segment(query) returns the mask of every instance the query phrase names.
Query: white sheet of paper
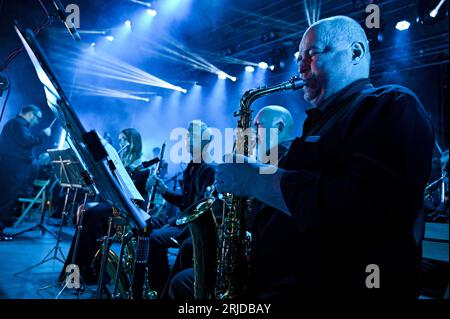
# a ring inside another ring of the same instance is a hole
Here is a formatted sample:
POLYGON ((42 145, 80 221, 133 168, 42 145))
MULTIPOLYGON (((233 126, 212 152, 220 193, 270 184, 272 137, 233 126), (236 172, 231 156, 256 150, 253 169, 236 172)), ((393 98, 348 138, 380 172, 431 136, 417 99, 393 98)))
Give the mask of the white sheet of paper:
POLYGON ((113 162, 116 169, 115 174, 122 188, 128 197, 128 198, 138 200, 144 201, 144 199, 139 192, 135 186, 131 178, 125 168, 116 150, 105 140, 101 138, 103 144, 108 154, 109 159, 113 162))

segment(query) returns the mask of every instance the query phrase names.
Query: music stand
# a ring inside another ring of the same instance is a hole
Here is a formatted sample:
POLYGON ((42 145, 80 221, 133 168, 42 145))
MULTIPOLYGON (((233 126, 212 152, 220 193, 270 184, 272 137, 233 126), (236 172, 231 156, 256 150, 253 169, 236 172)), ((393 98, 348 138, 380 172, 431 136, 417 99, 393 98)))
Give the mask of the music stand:
POLYGON ((56 244, 40 262, 21 271, 14 274, 16 276, 35 268, 51 260, 56 260, 64 264, 65 264, 65 257, 60 247, 62 229, 68 214, 67 211, 67 205, 70 191, 75 189, 75 196, 80 188, 88 187, 80 174, 84 169, 80 162, 78 160, 75 153, 71 149, 59 150, 53 150, 47 150, 51 158, 51 162, 54 168, 54 172, 60 172, 56 174, 61 186, 66 189, 64 203, 62 211, 61 222, 60 222, 58 235, 56 238, 56 244), (57 255, 59 253, 62 258, 57 255))

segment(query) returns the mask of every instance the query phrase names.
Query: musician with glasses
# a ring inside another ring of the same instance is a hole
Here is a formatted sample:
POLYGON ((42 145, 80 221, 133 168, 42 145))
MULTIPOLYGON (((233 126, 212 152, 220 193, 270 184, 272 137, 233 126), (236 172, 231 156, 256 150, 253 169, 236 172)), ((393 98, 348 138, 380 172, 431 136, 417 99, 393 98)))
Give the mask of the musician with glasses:
POLYGON ((42 118, 42 113, 40 108, 34 105, 26 105, 16 117, 8 121, 4 126, 0 135, 0 241, 11 240, 12 236, 3 232, 3 230, 10 221, 14 204, 18 195, 29 179, 32 173, 33 168, 32 163, 35 158, 33 150, 35 146, 41 145, 45 138, 51 136, 51 128, 48 127, 40 131, 38 135, 33 134, 32 128, 38 124, 42 118))
POLYGON ((421 259, 421 240, 423 236, 423 194, 430 172, 434 138, 430 117, 415 94, 406 88, 397 85, 373 86, 369 80, 370 60, 369 44, 363 28, 353 19, 343 16, 336 16, 315 22, 305 32, 299 46, 298 66, 300 77, 306 81, 303 93, 305 100, 311 104, 301 137, 295 139, 289 150, 282 168, 277 169, 274 174, 259 174, 262 164, 246 163, 225 163, 218 166, 216 173, 218 191, 254 197, 274 208, 271 222, 273 246, 265 251, 267 259, 273 258, 282 253, 300 261, 295 269, 290 269, 273 277, 273 269, 261 267, 256 297, 269 299, 310 297, 329 298, 417 298, 421 259), (286 230, 276 221, 287 216, 297 229, 288 247, 281 245, 286 230))

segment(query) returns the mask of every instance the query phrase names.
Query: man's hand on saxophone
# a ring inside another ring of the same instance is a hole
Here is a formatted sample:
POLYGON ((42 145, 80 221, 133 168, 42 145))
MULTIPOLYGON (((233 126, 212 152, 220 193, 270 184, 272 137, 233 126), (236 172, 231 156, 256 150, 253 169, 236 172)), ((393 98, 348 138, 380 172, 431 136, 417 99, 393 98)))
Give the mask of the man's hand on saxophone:
POLYGON ((252 162, 249 158, 239 154, 228 154, 224 156, 224 163, 216 166, 215 183, 217 191, 221 193, 231 193, 238 196, 249 197, 253 197, 268 205, 280 210, 290 215, 289 211, 284 201, 280 187, 280 183, 284 170, 279 168, 273 169, 275 173, 271 174, 261 174, 260 172, 264 169, 270 170, 271 165, 252 162))

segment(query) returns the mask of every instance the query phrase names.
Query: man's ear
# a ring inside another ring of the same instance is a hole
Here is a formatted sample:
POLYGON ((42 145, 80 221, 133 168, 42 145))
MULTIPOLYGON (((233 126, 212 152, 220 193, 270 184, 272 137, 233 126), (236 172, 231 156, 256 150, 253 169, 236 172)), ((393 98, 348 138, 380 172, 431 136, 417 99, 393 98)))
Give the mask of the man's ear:
POLYGON ((278 128, 278 132, 279 134, 283 132, 285 127, 284 123, 281 121, 277 123, 276 126, 278 128))
POLYGON ((363 58, 366 50, 364 46, 361 42, 353 42, 351 46, 352 52, 352 60, 354 65, 358 64, 363 58))

